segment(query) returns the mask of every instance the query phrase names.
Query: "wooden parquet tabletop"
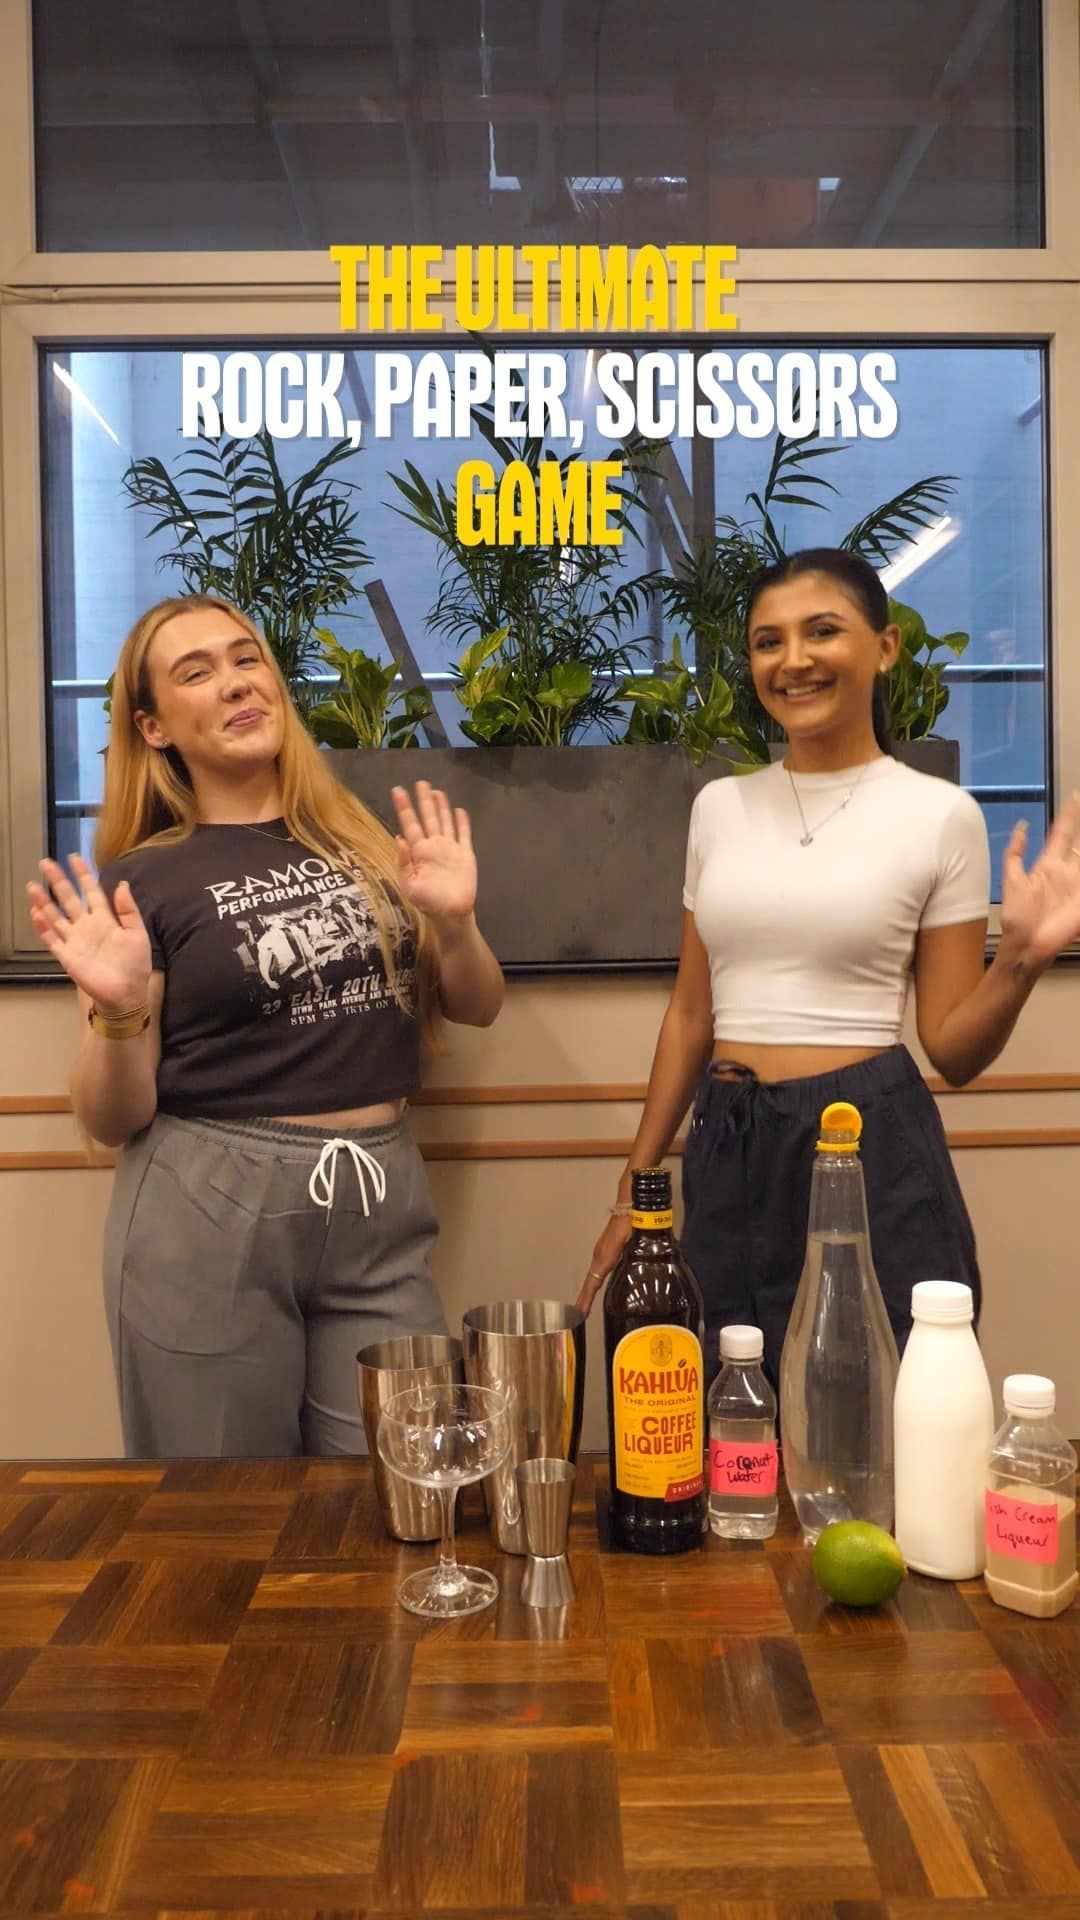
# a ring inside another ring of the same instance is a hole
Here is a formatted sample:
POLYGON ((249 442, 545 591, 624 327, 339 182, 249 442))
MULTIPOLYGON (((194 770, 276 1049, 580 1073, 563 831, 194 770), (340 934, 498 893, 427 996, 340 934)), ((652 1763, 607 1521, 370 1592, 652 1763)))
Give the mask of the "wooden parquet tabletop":
POLYGON ((911 1576, 893 1605, 864 1615, 830 1607, 816 1589, 789 1510, 766 1548, 710 1543, 701 1554, 658 1562, 607 1552, 597 1534, 598 1463, 580 1463, 571 1544, 578 1599, 563 1617, 536 1613, 519 1602, 522 1562, 493 1553, 473 1488, 461 1524, 462 1557, 496 1568, 503 1587, 496 1607, 453 1626, 426 1626, 394 1605, 399 1578, 435 1557, 432 1547, 399 1548, 382 1533, 365 1463, 316 1461, 0 1466, 0 1917, 57 1914, 368 1916, 414 1914, 724 1920, 1080 1920, 1080 1605, 1050 1623, 1028 1622, 994 1608, 977 1582, 959 1588, 911 1576))

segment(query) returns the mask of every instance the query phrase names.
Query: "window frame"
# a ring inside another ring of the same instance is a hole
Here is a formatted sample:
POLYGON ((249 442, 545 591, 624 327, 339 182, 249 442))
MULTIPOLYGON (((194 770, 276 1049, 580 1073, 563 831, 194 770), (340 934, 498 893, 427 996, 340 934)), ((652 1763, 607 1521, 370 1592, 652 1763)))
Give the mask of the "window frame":
MULTIPOLYGON (((752 249, 740 254, 739 281, 844 281, 867 278, 906 281, 1073 279, 1080 277, 1080 200, 1074 185, 1080 174, 1080 113, 1076 110, 1080 76, 1080 13, 1073 0, 1042 0, 1044 228, 1047 244, 1044 248, 950 249, 752 249)), ((0 18, 0 177, 7 181, 12 204, 0 226, 0 280, 21 286, 74 289, 99 285, 167 288, 176 284, 221 286, 234 286, 325 286, 334 276, 324 252, 311 250, 243 251, 43 253, 36 249, 31 0, 7 0, 0 18)), ((342 234, 342 242, 364 237, 342 234)))
MULTIPOLYGON (((173 347, 201 339, 296 341, 339 334, 336 267, 322 252, 42 254, 34 249, 33 142, 30 0, 8 0, 0 17, 0 588, 0 978, 62 978, 36 945, 26 916, 24 889, 47 845, 47 742, 44 559, 38 347, 53 340, 89 346, 147 342, 173 347)), ((1070 648, 1065 610, 1080 604, 1080 542, 1063 531, 1080 525, 1080 214, 1080 10, 1073 0, 1043 0, 1045 249, 982 250, 756 250, 739 256, 737 301, 739 333, 827 344, 831 337, 937 342, 1031 340, 1047 347, 1048 650, 1046 687, 1050 713, 1048 787, 1052 812, 1061 803, 1060 773, 1080 786, 1080 648, 1070 648), (903 324, 902 313, 918 310, 918 324, 903 324)), ((366 331, 366 291, 360 283, 357 339, 366 331)))

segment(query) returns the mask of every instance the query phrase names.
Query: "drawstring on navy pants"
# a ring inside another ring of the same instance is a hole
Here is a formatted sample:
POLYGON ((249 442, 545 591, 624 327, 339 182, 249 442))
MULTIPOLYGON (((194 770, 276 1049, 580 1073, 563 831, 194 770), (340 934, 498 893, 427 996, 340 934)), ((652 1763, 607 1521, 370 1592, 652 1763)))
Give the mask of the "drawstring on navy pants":
POLYGON ((763 1085, 754 1071, 741 1063, 724 1060, 714 1060, 708 1070, 710 1082, 728 1087, 728 1092, 723 1111, 724 1119, 730 1132, 738 1134, 749 1132, 752 1124, 753 1112, 763 1085))

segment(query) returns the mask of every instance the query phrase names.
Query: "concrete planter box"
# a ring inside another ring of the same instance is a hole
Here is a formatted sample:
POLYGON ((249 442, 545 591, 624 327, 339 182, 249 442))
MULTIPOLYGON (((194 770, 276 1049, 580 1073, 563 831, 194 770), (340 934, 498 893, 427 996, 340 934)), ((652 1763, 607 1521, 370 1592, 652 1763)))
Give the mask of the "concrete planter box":
MULTIPOLYGON (((675 748, 573 745, 560 748, 444 748, 378 751, 334 750, 332 763, 339 778, 392 827, 391 787, 428 779, 469 811, 480 870, 478 919, 499 960, 507 967, 542 971, 671 966, 677 958, 686 839, 690 809, 700 787, 729 771, 719 757, 697 769, 675 748)), ((931 740, 899 747, 897 756, 923 770, 956 781, 959 759, 956 742, 931 740)))

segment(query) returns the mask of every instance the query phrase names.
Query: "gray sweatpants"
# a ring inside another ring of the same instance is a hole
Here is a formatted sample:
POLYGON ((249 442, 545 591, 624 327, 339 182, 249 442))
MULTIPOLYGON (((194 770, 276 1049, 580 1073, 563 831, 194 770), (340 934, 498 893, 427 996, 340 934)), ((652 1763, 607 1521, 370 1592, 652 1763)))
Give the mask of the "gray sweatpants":
POLYGON ((364 1453, 355 1360, 361 1346, 403 1333, 444 1333, 445 1322, 427 1262, 437 1231, 425 1166, 404 1124, 340 1132, 267 1120, 228 1123, 184 1120, 161 1114, 121 1152, 105 1232, 106 1306, 128 1457, 151 1458, 364 1453), (345 1147, 323 1151, 330 1139, 356 1143, 360 1167, 345 1147), (377 1198, 379 1169, 385 1176, 385 1197, 377 1198))

